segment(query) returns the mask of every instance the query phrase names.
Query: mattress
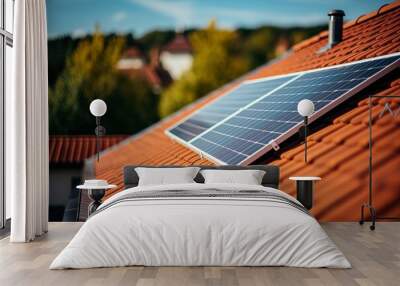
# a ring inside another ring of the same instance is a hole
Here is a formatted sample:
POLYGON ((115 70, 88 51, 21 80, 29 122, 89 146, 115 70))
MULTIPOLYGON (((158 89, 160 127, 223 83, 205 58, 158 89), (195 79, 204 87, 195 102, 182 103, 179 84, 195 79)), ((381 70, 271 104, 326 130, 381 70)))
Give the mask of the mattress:
POLYGON ((50 265, 50 269, 114 267, 139 265, 150 266, 276 266, 350 268, 350 264, 319 224, 297 200, 278 189, 254 185, 226 184, 194 184, 185 184, 147 186, 130 188, 115 195, 104 202, 99 208, 86 222, 71 241, 50 265))

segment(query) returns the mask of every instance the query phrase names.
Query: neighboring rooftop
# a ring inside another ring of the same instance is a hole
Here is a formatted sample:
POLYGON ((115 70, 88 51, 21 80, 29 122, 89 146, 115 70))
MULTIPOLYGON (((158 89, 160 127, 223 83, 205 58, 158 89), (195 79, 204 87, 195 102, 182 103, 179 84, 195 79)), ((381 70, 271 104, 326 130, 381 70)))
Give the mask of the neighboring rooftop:
POLYGON ((122 58, 144 58, 144 56, 142 52, 136 47, 131 47, 127 49, 122 53, 122 58))
POLYGON ((131 47, 124 51, 120 59, 117 64, 117 69, 124 74, 132 78, 138 78, 146 80, 152 87, 155 93, 160 93, 162 89, 168 86, 172 83, 172 78, 168 71, 162 67, 160 63, 159 56, 159 49, 152 49, 150 52, 150 60, 147 65, 143 55, 139 49, 134 47, 131 47))
POLYGON ((161 50, 160 57, 161 66, 168 71, 170 75, 173 80, 177 80, 184 74, 189 71, 192 66, 193 60, 192 49, 189 41, 184 34, 178 33, 172 41, 170 42, 161 50))
MULTIPOLYGON (((50 135, 49 142, 49 163, 54 166, 57 165, 80 165, 88 158, 93 157, 96 153, 96 137, 93 135, 50 135)), ((102 137, 100 141, 100 150, 104 150, 124 140, 128 136, 124 135, 108 135, 102 137)))
POLYGON ((162 50, 165 51, 172 53, 191 53, 192 51, 192 49, 189 41, 186 36, 182 35, 184 34, 178 33, 175 38, 165 46, 162 50))
MULTIPOLYGON (((321 48, 327 45, 328 33, 323 32, 295 46, 282 58, 264 66, 220 88, 200 100, 127 140, 116 148, 104 153, 99 163, 95 163, 95 171, 98 178, 104 178, 120 187, 107 195, 123 190, 122 168, 126 165, 183 165, 202 164, 209 165, 213 163, 165 135, 165 130, 217 97, 222 95, 247 79, 254 79, 323 67, 400 52, 400 2, 397 1, 345 24, 343 34, 343 41, 324 53, 317 53, 321 48)), ((313 213, 319 220, 359 220, 360 205, 367 200, 368 182, 368 163, 367 124, 368 112, 366 97, 372 93, 382 95, 400 95, 400 73, 398 68, 341 106, 317 121, 309 140, 309 164, 305 165, 302 157, 303 147, 298 139, 278 152, 269 152, 253 163, 272 163, 281 166, 281 190, 293 195, 295 191, 294 183, 288 180, 288 176, 305 174, 320 176, 324 179, 318 183, 313 213)), ((374 147, 374 175, 377 191, 374 197, 379 216, 400 216, 400 191, 400 176, 391 174, 398 174, 400 165, 399 120, 388 120, 388 116, 379 121, 375 120, 374 139, 379 139, 374 147)), ((373 116, 377 115, 377 106, 373 111, 373 116)), ((385 100, 379 100, 380 104, 384 104, 385 100)))

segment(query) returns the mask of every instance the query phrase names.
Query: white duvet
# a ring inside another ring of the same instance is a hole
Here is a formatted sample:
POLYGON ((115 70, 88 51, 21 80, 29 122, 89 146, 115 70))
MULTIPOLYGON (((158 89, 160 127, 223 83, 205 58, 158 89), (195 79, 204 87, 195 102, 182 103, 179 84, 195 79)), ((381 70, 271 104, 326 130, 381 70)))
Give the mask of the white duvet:
POLYGON ((108 267, 135 265, 158 266, 278 266, 350 268, 350 264, 314 218, 290 205, 254 198, 157 198, 142 200, 125 201, 111 204, 120 198, 134 192, 173 190, 204 190, 204 188, 214 188, 230 190, 263 190, 276 193, 296 201, 292 197, 278 190, 255 185, 201 184, 180 184, 159 186, 135 187, 116 194, 101 205, 104 210, 93 216, 84 224, 73 239, 51 264, 50 269, 108 267))

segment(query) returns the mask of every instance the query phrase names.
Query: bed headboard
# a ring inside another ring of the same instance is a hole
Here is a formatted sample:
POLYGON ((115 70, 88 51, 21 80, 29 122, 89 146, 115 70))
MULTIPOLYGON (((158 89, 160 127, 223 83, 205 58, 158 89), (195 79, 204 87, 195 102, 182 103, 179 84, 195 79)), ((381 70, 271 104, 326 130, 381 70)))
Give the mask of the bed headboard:
MULTIPOLYGON (((272 165, 253 165, 245 166, 227 165, 225 166, 193 166, 195 167, 199 167, 202 169, 208 169, 231 170, 240 170, 253 169, 262 170, 266 172, 262 180, 262 186, 270 187, 278 189, 279 185, 280 171, 278 166, 272 165)), ((184 166, 147 166, 132 165, 124 167, 124 181, 125 189, 135 187, 138 185, 139 177, 135 170, 136 167, 176 168, 182 167, 184 166)), ((204 179, 200 173, 195 177, 195 181, 199 183, 203 183, 204 179)))

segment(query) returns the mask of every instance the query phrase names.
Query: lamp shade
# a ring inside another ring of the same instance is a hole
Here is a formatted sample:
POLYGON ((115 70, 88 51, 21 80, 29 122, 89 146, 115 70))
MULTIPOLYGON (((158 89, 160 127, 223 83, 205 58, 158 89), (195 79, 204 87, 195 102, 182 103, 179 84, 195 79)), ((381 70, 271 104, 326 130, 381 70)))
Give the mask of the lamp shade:
POLYGON ((107 110, 107 106, 105 102, 103 100, 99 99, 96 99, 92 101, 90 105, 90 111, 92 115, 96 117, 100 117, 104 115, 105 114, 107 110))
POLYGON ((297 109, 299 114, 304 117, 308 117, 312 115, 314 113, 315 109, 314 103, 310 100, 306 99, 302 99, 298 104, 297 109))

